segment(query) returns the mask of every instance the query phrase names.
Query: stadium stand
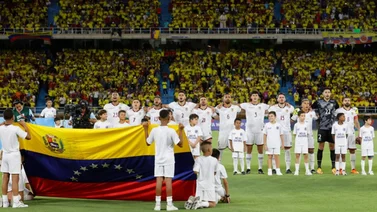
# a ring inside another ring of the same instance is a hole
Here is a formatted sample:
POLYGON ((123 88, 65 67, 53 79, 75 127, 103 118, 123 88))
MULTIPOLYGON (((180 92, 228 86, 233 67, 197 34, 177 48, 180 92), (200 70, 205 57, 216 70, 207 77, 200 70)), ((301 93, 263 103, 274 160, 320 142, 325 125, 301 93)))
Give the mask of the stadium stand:
POLYGON ((144 105, 152 105, 154 96, 160 94, 158 86, 160 74, 160 63, 161 53, 154 51, 130 50, 129 49, 109 51, 96 49, 78 50, 79 51, 65 49, 61 52, 58 52, 54 67, 56 71, 56 75, 50 83, 51 85, 48 91, 50 97, 55 98, 64 96, 68 103, 78 103, 79 99, 83 99, 88 100, 91 105, 96 106, 98 101, 99 106, 103 107, 109 100, 111 92, 119 92, 121 95, 121 101, 130 105, 134 98, 139 99, 144 105))
POLYGON ((14 29, 18 30, 24 28, 28 30, 34 30, 32 29, 38 30, 42 27, 45 27, 47 24, 47 8, 48 0, 35 0, 31 1, 17 0, 8 0, 4 3, 0 4, 0 29, 14 29))

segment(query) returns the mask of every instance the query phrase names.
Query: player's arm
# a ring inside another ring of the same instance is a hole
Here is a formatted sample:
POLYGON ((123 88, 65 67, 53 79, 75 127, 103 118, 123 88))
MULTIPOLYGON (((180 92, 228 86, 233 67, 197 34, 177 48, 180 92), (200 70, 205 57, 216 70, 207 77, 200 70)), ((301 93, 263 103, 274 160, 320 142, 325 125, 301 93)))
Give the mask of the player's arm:
POLYGON ((223 185, 225 190, 225 196, 227 199, 229 204, 230 200, 229 187, 229 186, 227 178, 223 178, 222 181, 223 181, 223 185))
MULTIPOLYGON (((25 121, 21 121, 19 122, 21 126, 25 129, 26 135, 24 138, 27 140, 31 140, 31 135, 28 127, 27 126, 25 121)), ((18 136, 23 137, 23 135, 19 136, 21 135, 18 136)))
POLYGON ((231 152, 234 152, 233 145, 233 143, 231 139, 229 139, 230 148, 231 152))
POLYGON ((147 122, 143 122, 144 134, 145 134, 146 142, 147 146, 150 146, 152 143, 154 139, 153 136, 153 131, 152 129, 150 136, 148 132, 149 127, 149 123, 147 122))
POLYGON ((183 147, 183 135, 184 127, 180 122, 179 127, 179 142, 176 144, 180 147, 183 147))
POLYGON ((195 174, 198 174, 200 171, 200 165, 198 161, 198 157, 195 161, 193 170, 195 174))
POLYGON ((90 115, 89 121, 93 124, 94 124, 98 121, 97 120, 94 114, 92 112, 90 115))
POLYGON ((264 134, 263 139, 264 144, 264 148, 267 152, 267 134, 264 134))
POLYGON ((355 116, 354 119, 354 125, 356 128, 358 132, 358 136, 356 137, 360 137, 360 124, 358 118, 358 116, 355 116))
POLYGON ((284 138, 283 134, 280 134, 281 144, 281 149, 285 148, 284 147, 284 138))

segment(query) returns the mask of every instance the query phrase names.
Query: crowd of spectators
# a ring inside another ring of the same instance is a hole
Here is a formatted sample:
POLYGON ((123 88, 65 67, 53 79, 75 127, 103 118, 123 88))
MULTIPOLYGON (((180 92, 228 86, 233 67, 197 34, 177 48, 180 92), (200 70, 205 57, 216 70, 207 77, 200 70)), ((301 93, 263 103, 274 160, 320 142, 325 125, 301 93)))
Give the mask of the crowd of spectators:
POLYGON ((12 103, 16 100, 22 100, 26 104, 31 107, 35 107, 36 101, 36 97, 38 92, 41 74, 46 70, 47 61, 44 53, 28 50, 19 50, 17 51, 1 51, 0 56, 0 107, 4 108, 8 107, 12 107, 12 103))
POLYGON ((121 98, 121 102, 130 105, 134 98, 140 99, 143 105, 152 106, 154 96, 159 94, 159 82, 161 53, 156 51, 134 50, 129 49, 108 51, 98 49, 76 50, 78 51, 66 49, 57 53, 57 58, 55 62, 53 78, 48 81, 49 91, 48 95, 58 104, 62 107, 67 103, 77 104, 80 99, 86 100, 94 107, 102 107, 109 102, 111 93, 116 92, 120 93, 121 98))
POLYGON ((305 28, 340 29, 359 29, 368 30, 375 29, 377 25, 377 10, 375 1, 359 1, 337 0, 333 1, 325 0, 320 1, 270 0, 220 0, 216 1, 208 0, 173 0, 172 11, 173 20, 169 27, 176 28, 196 27, 203 28, 210 28, 218 27, 222 28, 243 27, 275 28, 280 29, 290 28, 291 29, 305 28))

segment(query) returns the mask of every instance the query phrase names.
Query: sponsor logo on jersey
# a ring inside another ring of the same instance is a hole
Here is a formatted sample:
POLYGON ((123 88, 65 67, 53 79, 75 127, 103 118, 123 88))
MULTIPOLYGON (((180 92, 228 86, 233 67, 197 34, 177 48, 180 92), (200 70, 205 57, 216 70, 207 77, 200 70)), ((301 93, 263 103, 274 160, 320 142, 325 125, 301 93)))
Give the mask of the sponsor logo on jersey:
POLYGON ((46 135, 42 137, 44 141, 45 147, 51 151, 59 154, 64 152, 65 151, 62 139, 58 138, 58 137, 51 134, 46 134, 46 135))
POLYGON ((279 127, 277 125, 276 129, 279 130, 279 127))

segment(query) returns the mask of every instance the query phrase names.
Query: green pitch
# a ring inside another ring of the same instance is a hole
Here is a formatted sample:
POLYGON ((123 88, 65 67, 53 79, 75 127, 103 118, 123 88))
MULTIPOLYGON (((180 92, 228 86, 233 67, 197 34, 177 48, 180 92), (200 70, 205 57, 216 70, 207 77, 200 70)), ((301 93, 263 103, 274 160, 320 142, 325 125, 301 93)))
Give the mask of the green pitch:
MULTIPOLYGON (((363 176, 359 175, 335 176, 331 175, 331 166, 328 146, 326 145, 323 160, 323 175, 304 176, 303 161, 300 168, 301 172, 299 176, 288 175, 278 176, 267 176, 267 164, 263 169, 266 175, 259 175, 256 173, 257 169, 257 154, 256 149, 253 150, 252 169, 252 174, 243 176, 241 175, 232 176, 233 167, 230 150, 225 151, 223 162, 228 172, 229 178, 231 200, 231 204, 218 204, 216 208, 205 210, 231 212, 240 211, 251 211, 255 212, 260 211, 327 211, 375 211, 377 206, 377 176, 363 176)), ((138 211, 153 211, 154 202, 115 201, 66 199, 37 197, 35 200, 26 202, 30 207, 26 209, 18 209, 24 211, 49 212, 71 211, 69 212, 138 211)), ((356 167, 360 172, 360 151, 357 151, 357 158, 356 167)), ((184 202, 175 202, 175 205, 184 211, 184 202)), ((282 154, 282 173, 285 169, 284 154, 282 154)), ((347 171, 350 172, 350 167, 349 158, 347 154, 347 171)), ((292 154, 291 170, 294 171, 294 158, 292 154)), ((214 141, 217 140, 218 133, 214 131, 214 141)), ((162 208, 165 209, 166 203, 162 201, 162 208)), ((11 209, 0 209, 2 211, 14 211, 11 209)), ((173 192, 178 192, 178 188, 173 188, 173 192)), ((218 147, 215 142, 214 147, 218 147)), ((265 155, 265 165, 267 160, 265 155)), ((374 171, 377 173, 377 167, 374 171)))

